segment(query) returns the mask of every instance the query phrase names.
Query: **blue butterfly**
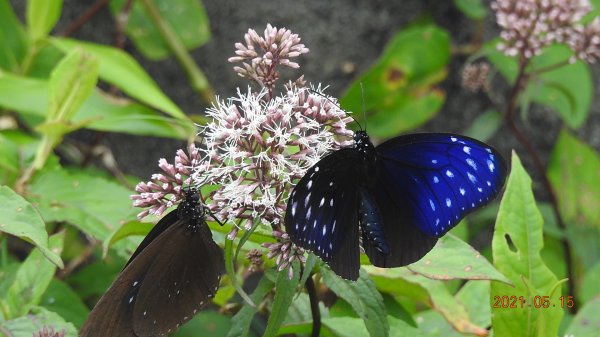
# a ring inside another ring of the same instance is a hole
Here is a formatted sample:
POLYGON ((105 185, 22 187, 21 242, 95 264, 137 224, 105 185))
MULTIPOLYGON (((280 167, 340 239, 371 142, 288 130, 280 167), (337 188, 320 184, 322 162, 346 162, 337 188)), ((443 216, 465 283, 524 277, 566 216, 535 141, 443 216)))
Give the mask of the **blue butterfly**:
POLYGON ((464 216, 492 200, 499 192, 504 184, 507 171, 506 164, 499 153, 482 142, 460 135, 436 133, 410 134, 394 138, 376 147, 371 142, 365 131, 357 131, 354 136, 354 146, 338 150, 326 156, 309 169, 290 194, 284 223, 292 241, 297 245, 313 252, 329 265, 334 272, 345 279, 356 280, 359 274, 360 243, 373 265, 386 268, 403 266, 418 260, 431 250, 438 239, 459 223, 464 216))

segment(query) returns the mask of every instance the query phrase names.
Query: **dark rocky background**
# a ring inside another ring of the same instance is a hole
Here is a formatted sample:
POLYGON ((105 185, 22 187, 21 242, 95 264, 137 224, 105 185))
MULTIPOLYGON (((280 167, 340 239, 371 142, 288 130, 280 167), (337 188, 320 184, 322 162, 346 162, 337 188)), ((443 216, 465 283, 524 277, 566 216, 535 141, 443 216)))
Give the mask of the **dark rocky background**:
MULTIPOLYGON (((210 20, 212 38, 209 43, 193 51, 192 55, 203 70, 219 97, 233 96, 238 86, 246 87, 249 83, 235 75, 227 58, 233 55, 235 41, 243 41, 243 34, 251 27, 261 33, 268 22, 278 27, 285 27, 300 35, 310 52, 298 59, 301 65, 300 71, 293 78, 303 73, 308 81, 330 85, 329 92, 335 96, 340 95, 356 76, 369 67, 383 51, 387 42, 395 33, 416 18, 427 15, 450 32, 453 44, 467 43, 474 31, 474 23, 459 12, 451 1, 419 0, 391 1, 380 0, 372 1, 315 0, 297 1, 288 0, 272 1, 251 0, 241 1, 221 0, 223 1, 205 0, 204 5, 210 20)), ((461 132, 468 128, 472 120, 488 108, 487 102, 481 95, 468 92, 460 86, 461 70, 466 58, 459 55, 452 58, 447 79, 441 85, 447 93, 447 101, 437 117, 422 127, 419 131, 461 132)), ((108 134, 101 141, 113 150, 120 168, 126 173, 146 179, 156 170, 157 160, 162 157, 171 160, 176 149, 182 146, 182 142, 166 139, 115 134, 108 134)), ((199 113, 205 109, 197 94, 189 87, 185 74, 173 59, 157 62, 145 60, 128 41, 125 49, 133 54, 166 93, 187 113, 199 113)), ((557 115, 545 108, 535 107, 530 113, 527 121, 520 121, 521 127, 539 149, 545 161, 560 130, 561 122, 557 115)), ((114 44, 115 25, 109 11, 106 7, 72 36, 78 39, 107 44, 114 44)), ((596 149, 600 150, 600 78, 600 65, 591 66, 595 85, 595 98, 586 124, 576 132, 578 136, 596 149)), ((531 173, 535 176, 529 158, 506 128, 502 128, 490 142, 508 158, 513 147, 517 150, 531 173)), ((63 14, 54 32, 62 32, 71 22, 96 1, 92 0, 65 0, 63 14)), ((494 37, 498 31, 490 14, 485 23, 484 39, 494 37)), ((13 5, 19 15, 23 17, 25 1, 12 0, 13 5)), ((77 132, 76 137, 83 140, 95 138, 94 131, 77 132)))

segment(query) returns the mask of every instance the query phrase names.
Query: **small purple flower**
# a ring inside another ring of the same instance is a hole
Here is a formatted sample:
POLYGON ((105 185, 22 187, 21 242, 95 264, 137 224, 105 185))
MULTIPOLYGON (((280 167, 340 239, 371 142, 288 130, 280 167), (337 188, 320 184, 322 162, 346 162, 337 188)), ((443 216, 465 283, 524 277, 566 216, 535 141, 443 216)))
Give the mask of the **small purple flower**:
POLYGON ((268 89, 270 93, 275 83, 279 78, 278 65, 296 69, 299 68, 299 64, 295 62, 290 61, 290 58, 297 57, 309 51, 301 42, 299 36, 284 28, 279 29, 268 24, 264 32, 264 37, 259 36, 252 28, 244 35, 245 44, 239 42, 235 44, 236 49, 235 53, 237 56, 229 58, 229 62, 236 63, 241 62, 243 67, 233 67, 239 76, 249 79, 268 89))
POLYGON ((273 236, 278 239, 278 243, 264 243, 261 245, 269 250, 267 257, 270 258, 276 258, 276 263, 278 267, 278 271, 282 271, 289 266, 288 275, 290 279, 293 277, 293 271, 292 264, 296 259, 303 263, 306 263, 305 250, 302 248, 298 247, 290 241, 289 234, 275 230, 273 232, 273 236))
POLYGON ((188 154, 180 148, 177 152, 174 160, 174 164, 170 164, 163 157, 159 161, 159 167, 164 173, 154 174, 149 182, 140 182, 136 187, 137 194, 131 196, 134 207, 148 208, 137 215, 140 220, 149 214, 160 215, 167 209, 177 204, 180 200, 184 198, 183 188, 190 185, 190 177, 192 174, 192 168, 198 166, 200 161, 200 153, 198 148, 192 143, 188 148, 188 154))

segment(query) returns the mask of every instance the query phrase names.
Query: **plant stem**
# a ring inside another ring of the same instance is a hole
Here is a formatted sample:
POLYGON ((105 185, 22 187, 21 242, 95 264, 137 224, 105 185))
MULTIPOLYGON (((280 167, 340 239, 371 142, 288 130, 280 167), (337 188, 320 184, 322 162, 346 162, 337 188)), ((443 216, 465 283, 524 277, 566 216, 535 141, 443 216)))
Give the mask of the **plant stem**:
POLYGON ((140 0, 162 36, 164 41, 180 64, 183 68, 187 75, 192 87, 199 92, 204 102, 208 104, 215 101, 214 92, 202 70, 197 65, 173 29, 166 20, 164 20, 152 0, 140 0))
POLYGON ((312 318, 313 316, 312 325, 312 330, 311 337, 319 337, 320 335, 321 323, 321 319, 319 307, 318 303, 319 303, 313 279, 312 278, 312 273, 307 279, 305 285, 307 292, 309 296, 312 318))
MULTIPOLYGON (((505 114, 505 119, 509 127, 519 142, 522 144, 533 160, 536 169, 541 177, 543 185, 549 195, 552 208, 558 225, 562 232, 566 234, 566 226, 560 213, 558 201, 555 193, 545 171, 545 167, 538 153, 533 145, 517 126, 514 119, 518 97, 528 79, 530 74, 525 71, 528 64, 528 60, 520 60, 519 71, 514 84, 509 94, 505 114)), ((574 268, 572 261, 570 242, 564 236, 561 241, 567 268, 568 286, 571 293, 575 293, 574 268)), ((572 314, 576 312, 576 305, 569 309, 572 314)), ((536 72, 539 73, 540 69, 536 72)))
POLYGON ((108 4, 108 0, 99 0, 94 4, 74 21, 66 28, 64 32, 61 33, 62 36, 67 37, 71 35, 81 28, 81 27, 99 12, 103 8, 108 4))

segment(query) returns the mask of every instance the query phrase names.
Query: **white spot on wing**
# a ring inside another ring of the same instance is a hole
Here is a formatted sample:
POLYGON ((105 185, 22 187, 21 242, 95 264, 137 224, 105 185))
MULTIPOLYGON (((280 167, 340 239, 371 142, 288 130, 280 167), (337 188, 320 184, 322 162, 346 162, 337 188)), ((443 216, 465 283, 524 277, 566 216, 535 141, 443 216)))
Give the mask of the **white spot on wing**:
POLYGON ((312 186, 312 180, 308 180, 310 181, 307 183, 307 189, 309 189, 310 190, 312 186))
POLYGON ((494 172, 495 168, 495 167, 494 163, 490 160, 487 160, 487 162, 488 168, 490 172, 494 172))
POLYGON ((445 199, 447 207, 451 207, 452 203, 450 199, 451 198, 446 198, 446 201, 445 199))
POLYGON ((474 184, 477 182, 477 178, 472 174, 468 171, 467 170, 467 174, 470 181, 474 184))
POLYGON ((429 202, 432 209, 434 211, 436 210, 434 202, 433 203, 432 199, 429 199, 429 202))
POLYGON ((433 177, 433 182, 435 183, 439 183, 439 178, 436 176, 433 177))
POLYGON ((295 216, 296 212, 297 204, 297 202, 294 202, 292 205, 292 216, 295 216))
POLYGON ((447 169, 446 174, 447 176, 451 178, 455 176, 454 175, 452 171, 448 170, 447 169))
POLYGON ((319 207, 322 207, 325 201, 325 199, 323 196, 320 202, 319 207))
POLYGON ((311 213, 311 209, 312 207, 313 206, 309 207, 306 214, 306 218, 307 220, 310 219, 311 213))
POLYGON ((477 170, 477 166, 474 160, 470 158, 467 158, 466 160, 467 164, 475 170, 477 170))
POLYGON ((460 187, 459 190, 460 194, 464 196, 466 192, 464 188, 460 187))
POLYGON ((319 167, 317 166, 315 166, 314 170, 315 172, 319 172, 319 167))
POLYGON ((305 207, 307 206, 310 199, 311 193, 309 192, 307 196, 305 198, 305 207))
POLYGON ((464 152, 468 154, 470 154, 471 148, 467 146, 464 146, 463 149, 464 152))
POLYGON ((457 140, 457 138, 453 137, 450 138, 452 142, 456 142, 457 140))

